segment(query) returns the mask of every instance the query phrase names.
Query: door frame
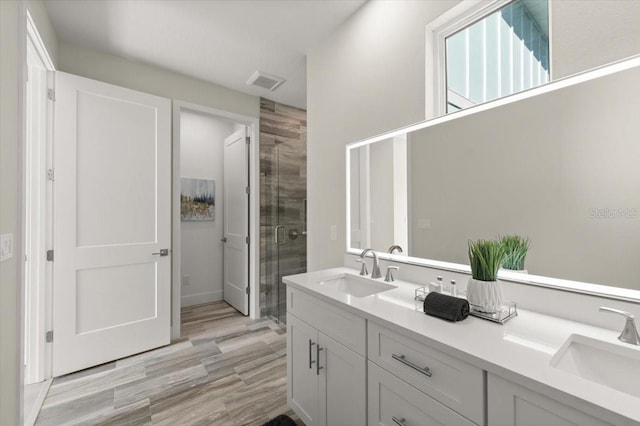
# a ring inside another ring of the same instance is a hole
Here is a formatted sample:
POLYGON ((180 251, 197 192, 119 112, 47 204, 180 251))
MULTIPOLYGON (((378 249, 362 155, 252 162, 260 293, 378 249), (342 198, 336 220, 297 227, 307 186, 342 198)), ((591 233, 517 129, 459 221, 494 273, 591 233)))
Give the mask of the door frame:
POLYGON ((172 119, 173 125, 172 186, 173 190, 172 197, 172 296, 171 335, 173 339, 180 337, 181 313, 181 256, 180 185, 180 116, 182 111, 198 112, 235 121, 248 127, 247 134, 251 139, 249 147, 249 185, 251 189, 249 196, 249 232, 250 236, 249 253, 249 318, 256 319, 260 317, 259 300, 259 243, 259 117, 243 115, 174 99, 172 119))
MULTIPOLYGON (((38 256, 31 256, 40 263, 36 266, 44 273, 34 293, 29 292, 27 288, 26 273, 24 277, 22 306, 23 312, 22 319, 23 347, 27 345, 31 348, 21 359, 28 361, 24 373, 30 383, 40 382, 51 378, 52 356, 51 343, 45 343, 45 332, 52 329, 52 301, 53 265, 42 256, 53 244, 53 192, 52 181, 48 179, 42 183, 46 170, 31 170, 28 159, 29 151, 29 142, 25 129, 24 138, 23 160, 22 216, 24 221, 22 228, 25 256, 30 255, 26 251, 29 246, 26 235, 29 221, 35 220, 34 216, 39 216, 38 220, 44 223, 44 234, 30 251, 42 254, 38 256), (30 194, 43 200, 45 210, 40 212, 29 212, 26 207, 29 194, 27 190, 28 174, 41 181, 37 186, 37 194, 30 194), (31 310, 26 309, 27 304, 31 305, 31 310)), ((25 44, 31 42, 37 55, 47 70, 46 85, 47 90, 53 90, 55 67, 30 13, 26 9, 26 31, 25 44)), ((46 122, 45 123, 44 140, 39 149, 44 151, 44 166, 48 169, 53 169, 53 99, 47 99, 45 105, 46 122)), ((26 129, 28 116, 27 109, 29 100, 25 89, 25 110, 24 123, 26 129)), ((28 59, 25 52, 25 76, 28 74, 28 59)), ((25 268, 25 261, 20 264, 25 268)), ((27 82, 25 77, 25 87, 27 82)))

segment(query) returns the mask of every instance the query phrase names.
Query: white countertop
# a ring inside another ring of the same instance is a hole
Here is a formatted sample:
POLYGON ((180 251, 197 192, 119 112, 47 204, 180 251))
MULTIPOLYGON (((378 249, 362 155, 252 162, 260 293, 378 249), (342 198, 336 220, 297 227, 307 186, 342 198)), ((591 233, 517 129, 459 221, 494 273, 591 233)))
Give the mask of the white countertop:
MULTIPOLYGON (((518 316, 502 325, 470 316, 462 322, 453 323, 426 315, 422 311, 422 302, 414 302, 414 290, 421 285, 396 280, 393 284, 398 288, 361 298, 354 297, 318 284, 323 281, 345 273, 358 275, 358 270, 343 267, 283 277, 284 284, 305 291, 379 324, 388 327, 492 373, 520 384, 532 390, 575 407, 613 424, 640 424, 640 399, 550 366, 550 359, 571 334, 580 334, 619 345, 625 345, 618 341, 616 332, 568 320, 518 309, 518 316)), ((640 386, 640 377, 629 377, 640 386)))

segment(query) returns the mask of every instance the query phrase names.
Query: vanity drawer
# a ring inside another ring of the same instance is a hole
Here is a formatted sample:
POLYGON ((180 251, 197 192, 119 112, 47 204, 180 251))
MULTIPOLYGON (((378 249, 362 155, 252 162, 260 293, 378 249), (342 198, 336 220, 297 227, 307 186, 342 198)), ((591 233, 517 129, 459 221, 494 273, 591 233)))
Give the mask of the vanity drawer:
POLYGON ((366 358, 366 321, 364 319, 308 294, 287 286, 287 311, 349 348, 360 355, 366 358))
POLYGON ((368 334, 369 341, 368 348, 368 359, 375 363, 477 424, 484 424, 484 377, 483 370, 444 353, 433 349, 369 321, 368 334))
POLYGON ((435 425, 460 426, 473 426, 472 422, 401 380, 369 361, 368 368, 368 426, 431 426, 435 425))

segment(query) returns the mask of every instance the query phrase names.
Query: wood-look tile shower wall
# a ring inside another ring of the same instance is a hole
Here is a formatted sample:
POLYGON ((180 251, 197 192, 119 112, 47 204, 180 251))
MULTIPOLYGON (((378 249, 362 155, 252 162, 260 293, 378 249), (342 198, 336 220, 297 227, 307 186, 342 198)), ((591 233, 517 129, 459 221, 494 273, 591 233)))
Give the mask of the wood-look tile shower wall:
POLYGON ((281 281, 282 276, 306 272, 306 236, 301 233, 306 230, 306 132, 307 132, 306 111, 261 98, 260 119, 260 277, 261 314, 277 315, 273 311, 267 312, 268 307, 275 308, 280 304, 280 312, 284 312, 285 302, 285 288, 281 281), (277 225, 283 225, 280 235, 281 245, 275 245, 274 230, 277 225))

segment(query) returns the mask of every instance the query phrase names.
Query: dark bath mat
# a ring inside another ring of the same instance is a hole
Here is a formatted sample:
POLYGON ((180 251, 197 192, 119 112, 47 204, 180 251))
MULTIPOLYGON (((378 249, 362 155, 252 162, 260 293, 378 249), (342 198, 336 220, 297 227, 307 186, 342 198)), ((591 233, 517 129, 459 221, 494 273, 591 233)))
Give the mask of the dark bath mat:
POLYGON ((279 415, 273 419, 263 424, 262 426, 297 426, 295 421, 290 418, 289 416, 285 415, 279 415))

